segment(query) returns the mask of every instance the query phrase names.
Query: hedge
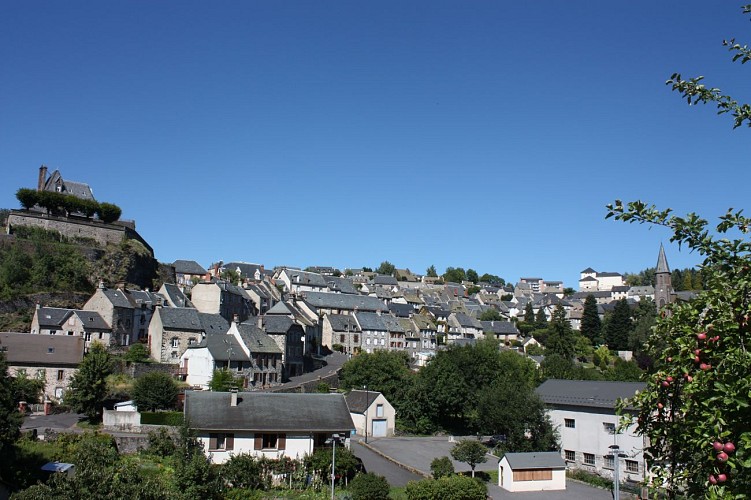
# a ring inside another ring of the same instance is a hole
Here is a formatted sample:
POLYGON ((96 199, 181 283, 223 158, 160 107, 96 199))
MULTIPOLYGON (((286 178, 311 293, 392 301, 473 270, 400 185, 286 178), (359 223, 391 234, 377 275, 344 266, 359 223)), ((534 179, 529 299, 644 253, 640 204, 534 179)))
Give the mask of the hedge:
POLYGON ((157 425, 180 426, 184 423, 184 417, 182 412, 141 412, 141 425, 157 425))
POLYGON ((51 213, 67 212, 70 213, 82 213, 87 217, 91 217, 96 214, 103 222, 108 223, 114 222, 120 218, 122 212, 120 208, 116 205, 109 203, 83 199, 74 196, 51 191, 38 191, 26 188, 22 188, 17 191, 16 196, 22 207, 28 210, 37 204, 51 213))

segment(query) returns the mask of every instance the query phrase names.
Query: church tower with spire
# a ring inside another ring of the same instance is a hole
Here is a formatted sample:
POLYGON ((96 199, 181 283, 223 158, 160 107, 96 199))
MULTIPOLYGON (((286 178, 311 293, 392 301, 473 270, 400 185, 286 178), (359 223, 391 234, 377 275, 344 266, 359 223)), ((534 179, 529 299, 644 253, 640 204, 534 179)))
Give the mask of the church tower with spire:
POLYGON ((659 252, 657 264, 655 272, 655 300, 658 310, 672 302, 672 292, 673 292, 671 276, 671 272, 669 268, 665 254, 663 245, 661 243, 659 252))

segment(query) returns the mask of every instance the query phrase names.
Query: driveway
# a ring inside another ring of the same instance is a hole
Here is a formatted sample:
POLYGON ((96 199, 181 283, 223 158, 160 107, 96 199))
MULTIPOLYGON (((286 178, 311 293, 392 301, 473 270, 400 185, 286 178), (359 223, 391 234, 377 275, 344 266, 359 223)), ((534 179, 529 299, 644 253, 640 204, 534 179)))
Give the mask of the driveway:
MULTIPOLYGON (((395 437, 391 438, 369 438, 369 446, 379 453, 402 465, 413 468, 427 476, 430 476, 430 464, 433 459, 445 456, 450 457, 450 452, 455 443, 449 441, 447 437, 395 437)), ((515 499, 526 500, 565 500, 569 499, 586 500, 612 500, 611 492, 586 485, 575 481, 567 480, 567 489, 563 491, 512 493, 504 490, 495 484, 488 483, 488 495, 495 500, 515 499)), ((491 455, 486 455, 488 460, 484 463, 476 466, 476 471, 489 471, 497 469, 498 459, 491 455)), ((452 461, 457 472, 471 471, 468 464, 452 461)))
POLYGON ((25 416, 20 430, 25 431, 35 429, 42 432, 46 429, 51 429, 58 432, 71 429, 79 429, 75 426, 84 415, 72 413, 63 413, 59 414, 49 415, 38 414, 25 416))

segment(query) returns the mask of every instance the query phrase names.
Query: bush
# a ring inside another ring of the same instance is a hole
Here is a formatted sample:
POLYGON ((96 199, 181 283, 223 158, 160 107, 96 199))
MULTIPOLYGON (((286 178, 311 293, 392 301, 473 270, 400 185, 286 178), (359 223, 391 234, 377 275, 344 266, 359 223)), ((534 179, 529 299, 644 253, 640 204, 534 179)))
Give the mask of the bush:
POLYGON ((179 426, 183 425, 184 421, 184 417, 182 412, 141 412, 141 424, 146 425, 156 425, 179 426))
POLYGON ((97 211, 98 216, 103 222, 107 223, 111 223, 117 221, 120 217, 122 212, 120 208, 116 205, 104 202, 99 204, 97 211))
POLYGON ((132 396, 133 400, 140 409, 153 411, 171 409, 175 407, 179 390, 175 381, 171 375, 163 372, 151 372, 142 376, 135 381, 132 392, 132 396))
POLYGON ((140 343, 136 343, 131 346, 126 354, 125 353, 124 359, 129 362, 137 363, 141 363, 145 362, 149 360, 150 353, 148 349, 145 345, 140 343))
POLYGON ((241 489, 265 489, 269 486, 265 480, 263 467, 259 460, 254 456, 247 454, 232 455, 229 460, 222 465, 221 471, 221 475, 228 487, 241 489))
POLYGON ((384 476, 368 473, 357 474, 348 487, 351 493, 353 500, 384 500, 389 498, 390 486, 384 476))
POLYGON ((148 433, 148 453, 162 457, 166 457, 174 454, 176 447, 175 442, 168 432, 165 428, 161 428, 157 431, 152 431, 148 433))
POLYGON ((36 190, 26 188, 22 188, 17 190, 16 197, 24 209, 28 210, 38 203, 39 197, 36 190))
POLYGON ((486 485, 470 477, 458 475, 453 475, 437 479, 427 479, 419 481, 410 481, 404 490, 408 500, 431 500, 439 498, 443 500, 486 500, 487 493, 487 489, 486 485))
POLYGON ((452 462, 448 456, 444 456, 442 457, 433 459, 430 465, 431 473, 434 479, 438 479, 442 477, 449 476, 455 473, 455 470, 452 462))

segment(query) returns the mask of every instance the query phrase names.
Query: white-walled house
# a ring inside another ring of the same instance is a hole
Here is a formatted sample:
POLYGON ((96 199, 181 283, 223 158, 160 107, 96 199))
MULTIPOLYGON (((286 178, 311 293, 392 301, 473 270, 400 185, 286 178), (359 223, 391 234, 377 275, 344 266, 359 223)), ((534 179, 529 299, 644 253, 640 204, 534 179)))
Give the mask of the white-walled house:
POLYGON ((354 425, 355 432, 359 435, 364 437, 367 427, 367 436, 378 437, 394 436, 396 411, 382 393, 376 391, 356 390, 351 390, 345 397, 354 425))
POLYGON ((527 452, 525 453, 506 453, 499 462, 499 476, 498 485, 510 492, 566 490, 566 464, 558 452, 527 452))
POLYGON ((221 392, 187 391, 184 406, 185 417, 213 463, 225 463, 231 456, 244 453, 259 457, 276 458, 285 456, 298 460, 320 448, 331 447, 324 442, 337 433, 341 439, 339 445, 349 446, 351 433, 354 427, 344 396, 340 394, 318 394, 242 392, 221 392))
POLYGON ((643 437, 636 434, 636 422, 620 433, 615 434, 619 421, 615 408, 618 400, 633 397, 636 392, 644 389, 645 384, 634 382, 583 381, 549 379, 535 390, 542 400, 549 408, 548 412, 554 428, 559 431, 561 443, 561 455, 569 467, 577 468, 612 478, 615 464, 612 458, 608 457, 611 445, 618 444, 626 457, 619 461, 620 478, 624 481, 640 482, 644 479, 645 465, 643 450, 645 446, 643 437))

